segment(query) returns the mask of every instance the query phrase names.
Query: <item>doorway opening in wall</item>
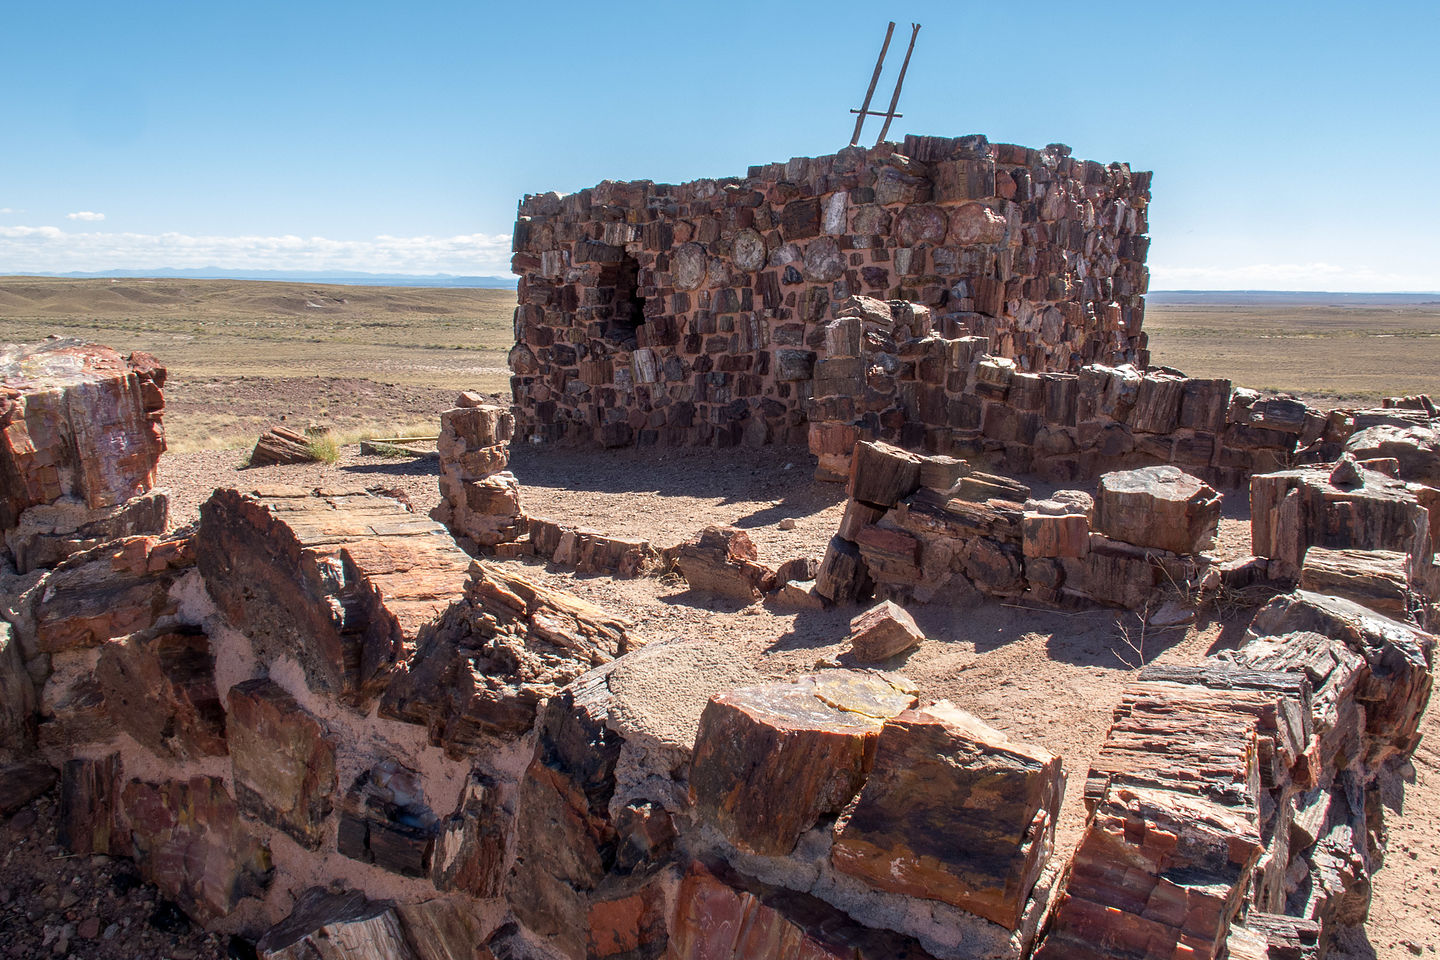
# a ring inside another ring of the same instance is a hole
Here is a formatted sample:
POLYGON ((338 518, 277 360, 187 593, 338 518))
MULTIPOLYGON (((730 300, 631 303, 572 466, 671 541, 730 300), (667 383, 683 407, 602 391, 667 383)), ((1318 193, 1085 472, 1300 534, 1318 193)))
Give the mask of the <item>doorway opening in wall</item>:
POLYGON ((608 265, 602 269, 599 286, 609 288, 612 294, 610 298, 611 316, 606 325, 604 336, 606 340, 623 349, 633 349, 637 344, 636 329, 645 321, 645 298, 638 295, 639 264, 633 257, 625 256, 617 263, 608 265))

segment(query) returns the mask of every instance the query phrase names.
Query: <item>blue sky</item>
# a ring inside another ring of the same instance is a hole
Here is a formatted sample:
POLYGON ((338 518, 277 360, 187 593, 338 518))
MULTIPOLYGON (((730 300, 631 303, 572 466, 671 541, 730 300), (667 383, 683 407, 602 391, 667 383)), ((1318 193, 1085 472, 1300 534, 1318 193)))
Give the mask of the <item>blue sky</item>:
POLYGON ((845 144, 888 18, 900 23, 877 100, 886 101, 911 19, 924 23, 892 134, 978 134, 1033 146, 1064 141, 1081 157, 1153 170, 1151 287, 1440 291, 1440 3, 1214 2, 1206 4, 946 3, 505 3, 80 3, 15 0, 0 6, 0 272, 204 266, 409 273, 505 274, 516 200, 525 192, 572 191, 606 178, 670 180, 743 174, 749 164, 831 152, 845 144))

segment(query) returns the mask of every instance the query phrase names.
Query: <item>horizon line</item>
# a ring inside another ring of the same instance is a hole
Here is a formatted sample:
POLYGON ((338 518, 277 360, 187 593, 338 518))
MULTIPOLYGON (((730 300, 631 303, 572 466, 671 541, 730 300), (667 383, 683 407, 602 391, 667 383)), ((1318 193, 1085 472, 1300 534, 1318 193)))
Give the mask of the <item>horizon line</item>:
MULTIPOLYGON (((291 271, 263 268, 120 268, 90 271, 26 271, 0 274, 0 279, 25 278, 60 279, 173 280, 184 279, 207 280, 247 280, 263 282, 302 282, 308 279, 317 278, 340 281, 334 285, 352 286, 385 285, 360 282, 366 279, 402 279, 486 280, 515 283, 519 277, 502 274, 411 273, 346 270, 291 271), (269 276, 243 276, 244 273, 273 275, 269 276), (145 273, 146 269, 156 269, 156 274, 145 273)), ((1369 290, 1266 288, 1167 288, 1148 290, 1145 296, 1160 294, 1286 294, 1364 296, 1440 296, 1440 290, 1369 290)))

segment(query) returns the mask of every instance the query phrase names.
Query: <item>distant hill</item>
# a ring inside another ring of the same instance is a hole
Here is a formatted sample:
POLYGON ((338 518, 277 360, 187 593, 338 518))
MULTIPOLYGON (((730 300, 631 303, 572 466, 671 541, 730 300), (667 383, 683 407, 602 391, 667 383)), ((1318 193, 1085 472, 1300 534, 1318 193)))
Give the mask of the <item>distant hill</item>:
POLYGON ((1171 305, 1175 306, 1217 304, 1267 306, 1411 306, 1440 303, 1440 292, 1418 293, 1354 293, 1346 292, 1235 290, 1231 291, 1153 290, 1146 294, 1146 302, 1153 305, 1171 305))
POLYGON ((510 289, 516 287, 516 277, 486 276, 381 274, 352 271, 315 272, 267 270, 234 270, 216 267, 190 269, 113 270, 96 272, 34 273, 20 274, 26 276, 74 279, 148 278, 163 279, 254 280, 349 285, 404 287, 510 289))

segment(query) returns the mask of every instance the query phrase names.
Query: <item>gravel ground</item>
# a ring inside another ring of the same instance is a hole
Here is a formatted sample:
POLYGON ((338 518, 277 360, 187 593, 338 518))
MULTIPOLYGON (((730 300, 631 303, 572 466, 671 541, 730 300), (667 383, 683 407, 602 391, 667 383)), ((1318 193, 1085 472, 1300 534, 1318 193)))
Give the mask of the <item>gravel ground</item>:
POLYGON ((191 923, 176 905, 161 898, 153 886, 142 882, 132 862, 105 856, 78 858, 66 854, 56 840, 56 800, 53 790, 0 824, 0 843, 6 852, 0 859, 0 957, 28 960, 49 957, 83 960, 220 960, 227 957, 242 960, 255 955, 245 942, 207 933, 191 923))

